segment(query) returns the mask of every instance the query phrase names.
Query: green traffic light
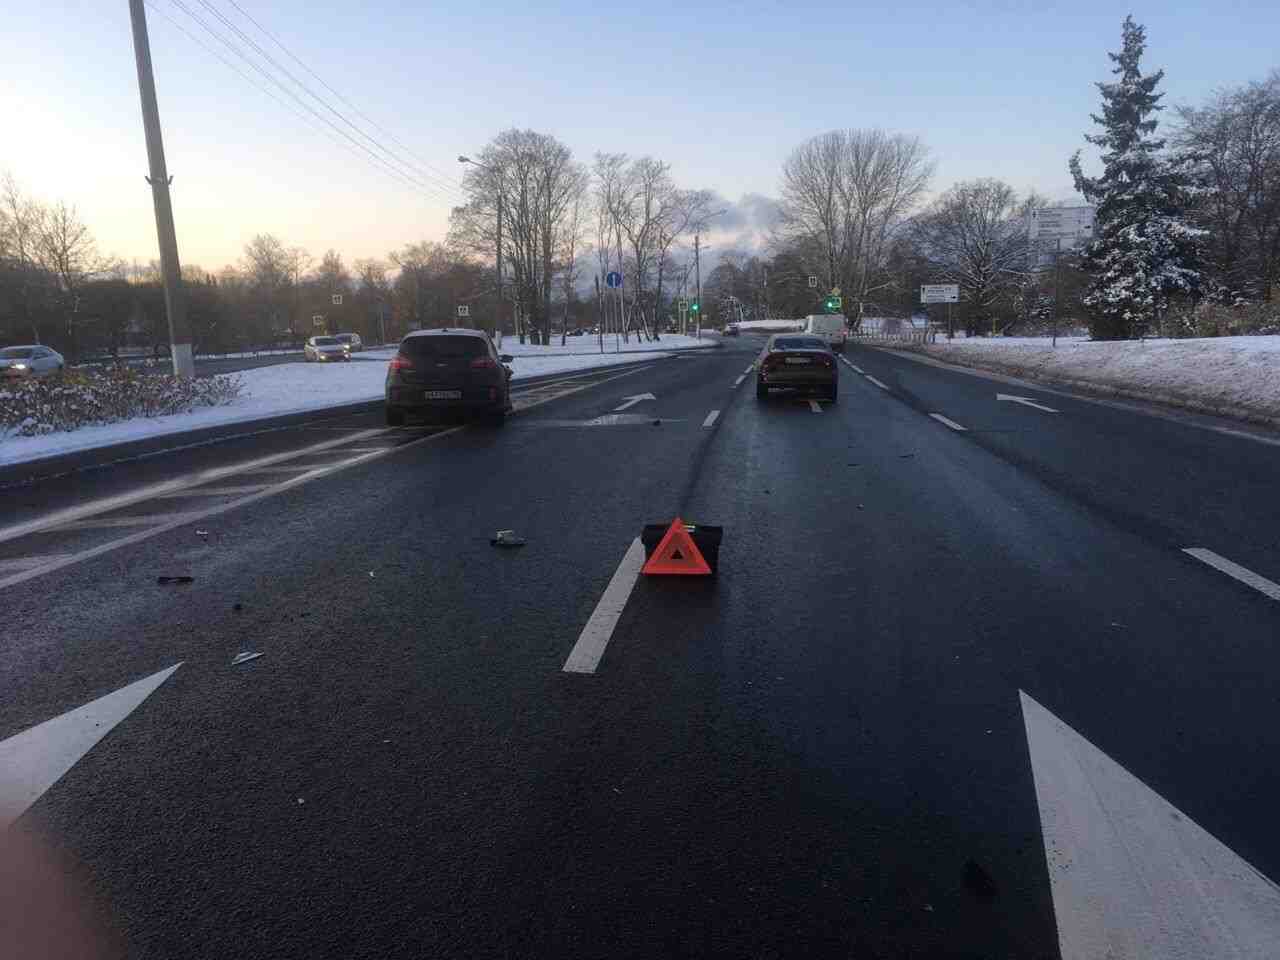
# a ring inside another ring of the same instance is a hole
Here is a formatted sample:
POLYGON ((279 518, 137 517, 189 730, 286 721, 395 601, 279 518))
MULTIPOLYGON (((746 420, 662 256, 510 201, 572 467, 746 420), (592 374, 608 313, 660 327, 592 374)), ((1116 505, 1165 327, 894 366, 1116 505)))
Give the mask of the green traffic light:
POLYGON ((698 312, 700 308, 698 302, 695 301, 691 303, 690 308, 692 312, 698 312))

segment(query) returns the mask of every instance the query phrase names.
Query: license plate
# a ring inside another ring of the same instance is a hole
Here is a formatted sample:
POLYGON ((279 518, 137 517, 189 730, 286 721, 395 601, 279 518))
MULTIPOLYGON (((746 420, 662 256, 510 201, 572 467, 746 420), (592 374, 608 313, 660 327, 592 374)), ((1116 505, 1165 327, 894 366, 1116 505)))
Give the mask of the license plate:
POLYGON ((809 359, 799 358, 786 358, 784 363, 791 365, 806 365, 810 363, 809 359))
POLYGON ((430 400, 437 399, 461 399, 462 393, 460 390, 433 390, 424 392, 424 399, 430 400))

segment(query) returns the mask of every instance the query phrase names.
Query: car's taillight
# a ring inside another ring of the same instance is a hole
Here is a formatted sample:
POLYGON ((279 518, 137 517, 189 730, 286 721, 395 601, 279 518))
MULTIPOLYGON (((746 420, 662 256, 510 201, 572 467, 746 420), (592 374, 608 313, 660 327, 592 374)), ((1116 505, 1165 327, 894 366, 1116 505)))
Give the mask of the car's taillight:
POLYGON ((482 356, 476 358, 471 361, 470 366, 473 369, 493 369, 497 367, 497 363, 491 358, 482 356))
POLYGON ((413 368, 412 362, 406 357, 400 354, 396 354, 389 362, 389 371, 396 371, 413 368))
POLYGON ((764 359, 762 363, 763 367, 770 368, 783 362, 784 358, 780 353, 769 353, 764 359))
POLYGON ((818 354, 818 362, 823 365, 829 367, 834 366, 834 357, 826 354, 818 354))

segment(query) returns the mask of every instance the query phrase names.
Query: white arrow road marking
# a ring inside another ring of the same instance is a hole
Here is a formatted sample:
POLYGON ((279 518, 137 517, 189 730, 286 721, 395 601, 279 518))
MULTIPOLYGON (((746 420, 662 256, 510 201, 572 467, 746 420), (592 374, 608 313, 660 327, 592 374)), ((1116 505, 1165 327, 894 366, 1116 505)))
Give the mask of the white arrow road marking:
POLYGON ((1204 960, 1280 957, 1280 888, 1025 693, 1020 693, 1063 960, 1095 960, 1102 957, 1204 960))
POLYGON ((1255 589, 1274 600, 1280 601, 1280 585, 1205 548, 1197 547, 1183 548, 1183 552, 1255 589))
POLYGON ((966 432, 967 428, 939 413, 929 413, 930 417, 947 426, 953 430, 960 432, 966 432))
POLYGON ((720 410, 712 410, 707 416, 703 422, 702 426, 705 428, 711 427, 716 421, 720 413, 720 410))
POLYGON ((181 666, 181 662, 0 742, 0 830, 5 829, 19 817, 117 725, 122 721, 181 666))
POLYGON ((868 374, 863 375, 871 382, 883 390, 889 391, 890 389, 887 385, 876 378, 868 374))
POLYGON ((638 403, 645 400, 657 400, 656 396, 650 393, 624 397, 624 403, 614 409, 614 412, 621 412, 638 403))
POLYGON ((822 409, 819 403, 815 400, 808 400, 810 410, 814 413, 821 413, 822 409))
POLYGON ((1029 398, 1018 396, 997 393, 997 401, 1008 401, 1017 403, 1046 412, 1053 413, 1058 413, 1059 411, 1055 409, 1041 404, 1034 401, 1029 398))
POLYGON ((645 562, 644 545, 637 537, 631 544, 564 664, 562 672, 579 673, 594 673, 638 579, 645 562))

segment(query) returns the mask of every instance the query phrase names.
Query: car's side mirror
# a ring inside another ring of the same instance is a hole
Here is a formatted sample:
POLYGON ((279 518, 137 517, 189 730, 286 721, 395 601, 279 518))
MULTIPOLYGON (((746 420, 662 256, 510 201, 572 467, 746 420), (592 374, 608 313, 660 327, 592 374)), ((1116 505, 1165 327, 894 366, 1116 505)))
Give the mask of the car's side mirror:
POLYGON ((499 358, 502 363, 508 363, 514 361, 514 356, 507 354, 502 354, 499 358))

